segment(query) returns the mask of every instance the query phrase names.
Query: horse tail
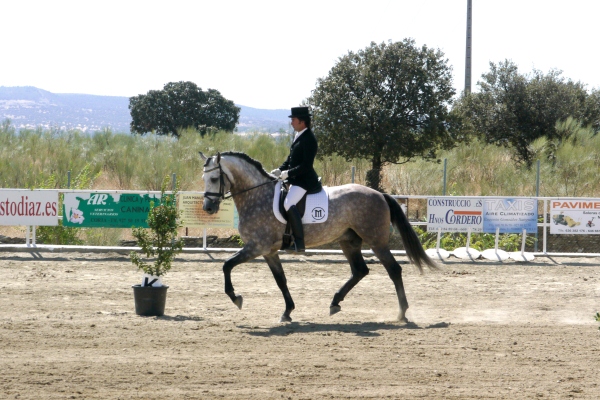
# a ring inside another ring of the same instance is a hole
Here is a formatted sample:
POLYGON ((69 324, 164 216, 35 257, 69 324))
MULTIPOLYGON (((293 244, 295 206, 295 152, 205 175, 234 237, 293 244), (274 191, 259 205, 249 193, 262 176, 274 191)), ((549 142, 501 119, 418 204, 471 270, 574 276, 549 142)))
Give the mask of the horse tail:
POLYGON ((384 197, 389 207, 391 215, 391 222, 399 232, 407 255, 409 259, 418 269, 422 274, 424 265, 425 266, 432 270, 439 270, 439 266, 426 254, 421 244, 417 235, 410 224, 410 223, 399 204, 394 198, 387 194, 383 194, 384 197))

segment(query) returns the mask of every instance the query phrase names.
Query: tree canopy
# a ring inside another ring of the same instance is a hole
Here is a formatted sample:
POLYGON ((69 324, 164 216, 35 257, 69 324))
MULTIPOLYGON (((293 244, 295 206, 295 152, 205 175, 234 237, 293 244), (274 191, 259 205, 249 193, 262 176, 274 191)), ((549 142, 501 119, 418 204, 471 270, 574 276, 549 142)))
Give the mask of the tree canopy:
POLYGON ((589 93, 582 82, 574 82, 561 76, 562 72, 557 70, 551 70, 547 75, 535 69, 531 74, 520 74, 517 65, 507 60, 498 64, 490 63, 490 71, 482 76, 482 80, 477 83, 481 91, 462 97, 456 105, 455 111, 464 117, 476 134, 487 142, 514 148, 516 160, 531 166, 533 154, 530 148, 531 142, 543 136, 550 140, 560 140, 561 132, 557 127, 558 121, 566 121, 570 116, 584 126, 590 126, 597 132, 600 127, 600 92, 596 90, 589 93))
POLYGON ((177 129, 194 127, 204 136, 209 127, 229 131, 233 131, 239 120, 240 107, 235 106, 233 101, 225 99, 218 90, 210 89, 204 91, 192 82, 168 82, 162 90, 151 90, 147 94, 131 97, 129 107, 132 118, 130 126, 132 133, 142 134, 153 131, 159 134, 169 134, 178 135, 177 129))
POLYGON ((316 87, 308 101, 313 110, 315 132, 319 140, 320 151, 325 155, 337 153, 349 160, 356 158, 366 158, 371 160, 372 168, 367 174, 367 185, 381 191, 381 167, 387 163, 405 162, 416 156, 434 158, 437 148, 453 146, 452 117, 448 110, 455 92, 452 85, 451 69, 442 52, 425 46, 417 47, 413 39, 406 39, 400 42, 377 44, 373 42, 365 49, 342 56, 326 77, 318 80, 316 87))

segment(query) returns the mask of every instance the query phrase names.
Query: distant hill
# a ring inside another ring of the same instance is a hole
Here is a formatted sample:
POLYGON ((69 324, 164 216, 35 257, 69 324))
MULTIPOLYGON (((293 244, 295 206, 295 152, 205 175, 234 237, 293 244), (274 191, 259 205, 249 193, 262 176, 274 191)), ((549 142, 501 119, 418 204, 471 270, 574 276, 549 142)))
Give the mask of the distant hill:
MULTIPOLYGON (((86 132, 93 132, 107 127, 116 132, 128 133, 131 120, 129 109, 129 98, 117 96, 104 96, 80 94, 57 94, 33 87, 8 87, 0 86, 0 122, 8 118, 17 129, 42 127, 47 128, 56 128, 65 130, 76 129, 86 132)), ((240 119, 237 129, 240 133, 253 131, 271 133, 289 130, 289 110, 282 109, 276 110, 259 109, 245 106, 236 105, 241 108, 240 119)))
POLYGON ((271 133, 280 132, 286 132, 290 129, 290 120, 288 116, 291 110, 286 109, 277 109, 273 110, 265 109, 259 109, 236 104, 236 105, 241 108, 239 124, 237 125, 238 132, 251 132, 253 131, 271 133))

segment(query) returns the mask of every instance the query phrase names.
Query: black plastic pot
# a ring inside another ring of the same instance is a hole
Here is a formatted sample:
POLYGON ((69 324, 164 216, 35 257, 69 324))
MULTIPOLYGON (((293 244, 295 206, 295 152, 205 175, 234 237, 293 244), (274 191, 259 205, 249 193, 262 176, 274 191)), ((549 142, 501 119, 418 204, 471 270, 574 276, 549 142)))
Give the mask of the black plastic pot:
POLYGON ((155 287, 147 286, 144 287, 138 284, 132 286, 134 295, 136 314, 143 316, 162 316, 164 313, 166 302, 166 298, 168 286, 155 287))

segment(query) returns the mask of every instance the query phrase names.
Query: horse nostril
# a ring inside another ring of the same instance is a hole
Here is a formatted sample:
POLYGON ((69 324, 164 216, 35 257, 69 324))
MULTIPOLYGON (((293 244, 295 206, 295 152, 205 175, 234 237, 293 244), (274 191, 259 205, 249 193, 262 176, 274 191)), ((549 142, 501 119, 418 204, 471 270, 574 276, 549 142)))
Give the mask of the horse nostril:
POLYGON ((219 207, 218 208, 218 204, 216 204, 212 201, 209 199, 205 199, 203 203, 203 210, 209 214, 213 214, 217 212, 219 207))

